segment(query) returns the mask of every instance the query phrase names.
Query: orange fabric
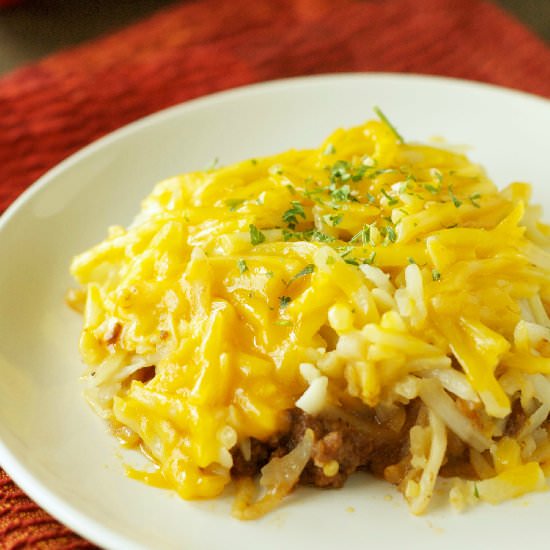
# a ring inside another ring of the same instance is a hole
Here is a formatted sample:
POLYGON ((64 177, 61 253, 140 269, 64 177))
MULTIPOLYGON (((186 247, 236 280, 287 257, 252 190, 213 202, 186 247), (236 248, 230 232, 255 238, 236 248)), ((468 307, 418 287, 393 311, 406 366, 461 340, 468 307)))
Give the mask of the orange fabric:
MULTIPOLYGON (((486 0, 199 0, 179 3, 125 30, 25 67, 0 79, 0 213, 22 191, 52 166, 93 140, 125 124, 157 110, 205 94, 258 81, 299 75, 355 71, 388 71, 446 75, 499 84, 550 97, 550 48, 514 19, 486 0)), ((0 548, 38 547, 38 540, 48 548, 80 548, 85 543, 59 525, 27 499, 0 472, 0 548)))
POLYGON ((0 549, 5 550, 11 550, 29 548, 45 550, 64 549, 70 550, 83 549, 91 549, 95 547, 78 536, 62 525, 41 509, 24 494, 10 479, 1 468, 0 471, 0 549))

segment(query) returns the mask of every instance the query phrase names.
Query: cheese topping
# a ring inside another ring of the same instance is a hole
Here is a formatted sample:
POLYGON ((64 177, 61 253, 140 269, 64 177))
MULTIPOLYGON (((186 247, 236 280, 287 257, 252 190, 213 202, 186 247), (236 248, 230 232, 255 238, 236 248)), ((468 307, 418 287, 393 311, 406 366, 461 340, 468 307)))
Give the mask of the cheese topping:
MULTIPOLYGON (((402 488, 415 513, 426 509, 447 448, 447 431, 453 432, 488 464, 476 488, 481 498, 491 502, 540 487, 541 467, 550 457, 550 447, 544 424, 547 414, 514 445, 502 441, 503 427, 518 396, 529 415, 549 405, 550 346, 549 341, 550 262, 548 228, 540 222, 538 209, 529 204, 530 187, 523 183, 513 183, 500 192, 480 167, 453 150, 404 142, 385 117, 351 129, 334 131, 318 149, 295 151, 168 179, 156 185, 130 228, 111 227, 107 239, 73 259, 71 272, 85 292, 84 323, 79 348, 88 367, 86 396, 97 412, 130 440, 141 443, 166 483, 186 499, 218 496, 231 479, 234 448, 246 448, 251 438, 263 441, 288 429, 286 411, 297 406, 315 416, 328 406, 344 407, 351 397, 371 407, 406 405, 419 396, 429 413, 411 432, 411 461, 402 488)), ((334 460, 324 467, 329 474, 339 466, 334 460)), ((462 485, 450 495, 459 500, 462 485)))

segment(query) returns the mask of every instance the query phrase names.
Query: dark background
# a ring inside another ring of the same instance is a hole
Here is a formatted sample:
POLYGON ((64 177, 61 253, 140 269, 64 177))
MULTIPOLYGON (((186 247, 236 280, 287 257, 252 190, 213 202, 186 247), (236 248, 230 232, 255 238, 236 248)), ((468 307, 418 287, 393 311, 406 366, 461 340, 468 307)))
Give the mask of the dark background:
MULTIPOLYGON (((40 58, 57 50, 71 46, 126 26, 171 4, 180 3, 175 0, 28 0, 13 7, 0 9, 0 75, 21 65, 40 58)), ((533 31, 550 44, 550 0, 492 0, 513 14, 533 31)))

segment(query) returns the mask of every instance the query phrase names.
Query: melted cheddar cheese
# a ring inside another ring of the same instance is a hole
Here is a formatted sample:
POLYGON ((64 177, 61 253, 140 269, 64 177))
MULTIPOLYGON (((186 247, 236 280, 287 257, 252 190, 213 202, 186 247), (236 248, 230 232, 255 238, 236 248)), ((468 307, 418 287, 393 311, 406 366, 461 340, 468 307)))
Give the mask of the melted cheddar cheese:
MULTIPOLYGON (((84 323, 79 348, 88 367, 86 396, 100 415, 143 447, 157 465, 164 481, 186 499, 218 496, 231 479, 232 450, 247 445, 252 437, 263 441, 287 429, 287 410, 297 406, 315 415, 329 405, 341 407, 350 396, 373 408, 405 404, 419 396, 431 412, 425 425, 412 434, 413 472, 404 491, 414 511, 422 512, 433 490, 430 467, 437 473, 445 453, 447 428, 459 434, 482 457, 493 451, 496 458, 488 463, 490 481, 480 481, 477 490, 490 501, 501 479, 514 495, 537 487, 543 462, 521 453, 520 445, 498 444, 513 401, 519 394, 532 412, 542 400, 550 370, 548 303, 550 299, 548 228, 540 223, 540 210, 529 204, 530 186, 515 182, 500 192, 482 169, 462 154, 443 148, 404 142, 384 117, 351 129, 334 131, 317 149, 295 151, 174 177, 158 184, 143 202, 142 210, 129 228, 111 227, 107 239, 73 259, 71 272, 85 292, 84 323), (481 419, 477 428, 465 412, 469 407, 481 419)), ((531 444, 533 453, 543 453, 541 436, 531 444)), ((338 468, 338 463, 327 465, 328 472, 338 468)))

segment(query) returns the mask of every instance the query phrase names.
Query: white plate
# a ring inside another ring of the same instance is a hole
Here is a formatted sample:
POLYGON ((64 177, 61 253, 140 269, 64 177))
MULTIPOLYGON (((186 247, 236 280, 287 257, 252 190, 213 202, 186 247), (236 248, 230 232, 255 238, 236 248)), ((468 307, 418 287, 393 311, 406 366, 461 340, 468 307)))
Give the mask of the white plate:
POLYGON ((361 548, 375 543, 383 549, 405 545, 432 548, 493 547, 498 538, 500 549, 515 548, 528 537, 531 545, 545 547, 550 493, 533 495, 497 507, 481 506, 459 515, 445 505, 432 507, 426 517, 411 517, 400 496, 388 485, 359 474, 341 491, 298 490, 280 509, 257 522, 236 522, 229 514, 230 498, 202 503, 184 502, 169 492, 151 488, 126 478, 117 445, 81 398, 79 380, 82 367, 77 351, 80 318, 64 305, 63 296, 71 281, 67 271, 71 256, 104 237, 108 224, 129 222, 154 182, 178 172, 207 167, 216 156, 223 163, 274 153, 292 147, 315 146, 335 127, 357 124, 372 116, 372 107, 379 104, 408 139, 421 140, 443 134, 451 143, 470 144, 472 156, 482 162, 500 185, 519 179, 533 182, 537 200, 550 205, 550 101, 475 83, 427 77, 371 74, 318 77, 281 81, 234 90, 184 104, 135 123, 89 146, 46 175, 11 207, 0 221, 0 464, 36 501, 69 526, 104 547, 125 549, 222 548, 235 544, 242 548, 361 548))

